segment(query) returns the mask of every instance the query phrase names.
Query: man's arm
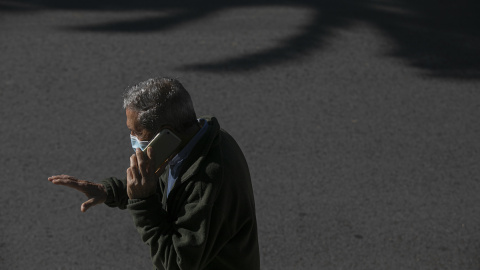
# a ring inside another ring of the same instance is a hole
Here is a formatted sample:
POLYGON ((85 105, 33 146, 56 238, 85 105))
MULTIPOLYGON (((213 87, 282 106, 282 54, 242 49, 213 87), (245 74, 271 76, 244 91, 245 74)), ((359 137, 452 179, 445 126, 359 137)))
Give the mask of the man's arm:
POLYGON ((105 188, 107 196, 105 204, 110 207, 117 207, 121 209, 126 209, 128 201, 127 190, 127 179, 118 179, 114 177, 109 178, 105 179, 100 182, 105 188))
POLYGON ((182 207, 177 212, 179 216, 175 217, 170 217, 162 207, 161 198, 155 195, 145 199, 137 199, 129 200, 127 207, 132 216, 138 232, 139 232, 143 241, 149 246, 153 264, 159 269, 203 269, 211 260, 216 254, 221 246, 220 242, 228 240, 218 236, 219 232, 219 222, 212 222, 212 205, 208 202, 213 200, 214 193, 212 183, 195 182, 188 185, 185 190, 185 202, 178 204, 182 207))

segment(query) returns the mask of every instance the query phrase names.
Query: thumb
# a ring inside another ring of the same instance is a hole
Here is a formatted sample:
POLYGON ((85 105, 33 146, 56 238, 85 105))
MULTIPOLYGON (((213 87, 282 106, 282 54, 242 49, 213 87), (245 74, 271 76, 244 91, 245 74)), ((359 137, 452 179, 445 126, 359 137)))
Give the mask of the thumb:
POLYGON ((95 205, 96 205, 95 200, 95 198, 92 198, 84 202, 81 206, 81 212, 85 212, 91 207, 95 205))

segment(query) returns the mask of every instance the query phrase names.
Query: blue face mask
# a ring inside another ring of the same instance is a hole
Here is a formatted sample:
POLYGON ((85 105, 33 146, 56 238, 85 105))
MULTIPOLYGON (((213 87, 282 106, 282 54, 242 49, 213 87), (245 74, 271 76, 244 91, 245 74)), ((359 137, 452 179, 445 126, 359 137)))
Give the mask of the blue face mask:
POLYGON ((137 148, 139 148, 143 151, 147 146, 149 143, 149 141, 139 141, 137 137, 130 134, 132 147, 135 152, 137 148))

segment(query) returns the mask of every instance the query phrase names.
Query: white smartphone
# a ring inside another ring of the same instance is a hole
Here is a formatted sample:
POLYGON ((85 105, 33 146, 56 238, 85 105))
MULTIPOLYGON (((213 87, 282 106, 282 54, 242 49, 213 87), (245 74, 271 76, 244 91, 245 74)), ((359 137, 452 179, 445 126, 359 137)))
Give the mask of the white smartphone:
POLYGON ((168 160, 175 151, 179 147, 181 143, 181 139, 176 136, 173 132, 168 129, 164 129, 155 136, 143 151, 146 156, 147 154, 147 148, 153 148, 153 152, 155 163, 155 169, 157 174, 159 169, 163 167, 163 166, 168 160))

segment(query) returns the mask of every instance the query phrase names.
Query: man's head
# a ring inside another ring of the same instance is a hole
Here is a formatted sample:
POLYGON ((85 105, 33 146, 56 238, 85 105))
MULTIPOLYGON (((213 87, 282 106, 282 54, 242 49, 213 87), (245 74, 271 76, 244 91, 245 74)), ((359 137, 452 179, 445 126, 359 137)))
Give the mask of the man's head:
POLYGON ((196 116, 190 96, 186 90, 178 80, 170 78, 153 78, 140 83, 128 89, 124 95, 124 106, 127 116, 127 125, 130 130, 132 135, 137 136, 139 140, 149 140, 163 128, 169 128, 176 133, 181 135, 198 122, 196 116))

